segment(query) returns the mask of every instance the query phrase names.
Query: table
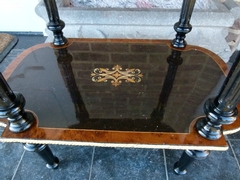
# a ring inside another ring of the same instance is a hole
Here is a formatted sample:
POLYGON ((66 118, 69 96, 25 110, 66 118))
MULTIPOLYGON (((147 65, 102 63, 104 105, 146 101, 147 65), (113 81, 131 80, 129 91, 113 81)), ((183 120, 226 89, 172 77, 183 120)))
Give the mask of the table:
MULTIPOLYGON (((62 47, 54 46, 50 43, 39 44, 26 50, 15 59, 3 73, 5 78, 12 89, 23 94, 26 100, 26 112, 33 112, 34 120, 29 124, 30 128, 22 132, 13 132, 6 127, 1 137, 2 142, 17 142, 24 143, 27 150, 33 151, 37 148, 44 149, 46 144, 80 145, 87 146, 145 148, 185 149, 201 151, 208 150, 227 150, 228 146, 224 136, 214 141, 207 139, 198 134, 195 124, 198 118, 205 116, 203 108, 205 101, 210 97, 216 96, 225 76, 228 72, 226 64, 216 55, 210 51, 200 47, 188 45, 180 50, 173 47, 170 40, 144 40, 110 39, 68 39, 68 43, 62 47)), ((240 126, 239 116, 234 123, 229 125, 223 125, 224 135, 239 131, 240 126)), ((6 123, 7 119, 1 119, 2 124, 6 123)), ((57 168, 57 163, 52 166, 57 168)), ((43 158, 48 159, 44 154, 43 158)))

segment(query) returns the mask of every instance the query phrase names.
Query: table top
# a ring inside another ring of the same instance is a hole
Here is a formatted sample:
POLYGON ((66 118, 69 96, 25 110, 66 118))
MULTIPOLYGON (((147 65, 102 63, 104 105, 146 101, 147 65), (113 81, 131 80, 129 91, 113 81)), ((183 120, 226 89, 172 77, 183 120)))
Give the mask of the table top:
MULTIPOLYGON (((55 47, 50 43, 39 44, 28 49, 18 56, 3 73, 12 89, 23 94, 26 100, 25 108, 35 112, 37 120, 31 129, 20 134, 12 133, 6 129, 2 136, 3 139, 11 141, 30 142, 41 141, 45 143, 70 144, 102 145, 107 143, 125 147, 129 146, 134 147, 138 145, 146 147, 163 147, 176 148, 189 146, 195 148, 201 144, 202 148, 215 149, 226 149, 227 145, 223 136, 214 146, 208 141, 198 135, 194 127, 195 122, 197 118, 204 115, 203 105, 207 98, 216 96, 227 71, 227 66, 218 56, 203 48, 188 45, 185 49, 181 50, 182 63, 173 64, 168 60, 172 52, 171 41, 165 40, 135 40, 105 39, 69 39, 69 43, 63 47, 55 47)), ((238 121, 232 125, 225 127, 226 131, 238 131, 238 121)))

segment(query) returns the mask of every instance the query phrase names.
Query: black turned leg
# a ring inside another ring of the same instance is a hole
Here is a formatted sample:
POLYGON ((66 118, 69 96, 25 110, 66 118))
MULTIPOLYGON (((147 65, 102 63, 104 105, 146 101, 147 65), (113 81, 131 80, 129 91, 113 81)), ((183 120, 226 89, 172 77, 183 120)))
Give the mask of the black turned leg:
MULTIPOLYGON (((35 119, 35 117, 32 112, 24 110, 25 102, 25 100, 22 94, 14 92, 11 89, 1 73, 0 71, 0 118, 7 118, 8 120, 8 126, 9 130, 15 133, 23 132, 24 131, 29 129, 33 123, 35 119)), ((50 149, 47 145, 42 145, 24 144, 24 148, 29 151, 34 151, 38 153, 47 163, 47 167, 50 168, 57 168, 59 162, 57 157, 53 156, 53 155, 50 149)))
POLYGON ((184 0, 182 6, 179 22, 177 22, 174 26, 174 30, 177 32, 176 37, 172 42, 173 47, 178 48, 182 48, 186 47, 185 35, 191 31, 192 29, 192 27, 190 23, 191 16, 193 11, 196 0, 184 0))
POLYGON ((67 42, 67 40, 63 35, 62 29, 65 27, 65 22, 60 19, 57 7, 55 0, 44 0, 44 1, 46 8, 49 20, 49 23, 47 25, 48 29, 53 32, 54 37, 53 42, 54 45, 57 46, 61 46, 66 44, 67 42))
POLYGON ((186 150, 182 155, 179 161, 174 164, 174 172, 179 175, 182 175, 187 173, 187 170, 186 170, 189 165, 195 160, 200 160, 204 159, 209 155, 209 151, 195 150, 186 150))
POLYGON ((223 85, 217 97, 207 100, 204 106, 204 110, 207 117, 201 118, 196 122, 196 127, 200 135, 210 140, 215 140, 219 139, 222 135, 222 125, 225 124, 230 124, 234 122, 238 116, 238 111, 236 107, 240 100, 240 52, 239 52, 236 60, 233 64, 223 85))
POLYGON ((0 118, 7 118, 8 120, 8 126, 11 132, 21 132, 27 130, 32 124, 34 120, 34 115, 30 112, 25 112, 24 108, 25 104, 25 100, 22 94, 15 92, 13 92, 6 81, 1 73, 0 74, 0 118))
POLYGON ((56 169, 58 167, 59 163, 59 162, 58 158, 54 156, 51 150, 48 145, 42 144, 30 144, 26 143, 28 144, 24 144, 24 149, 28 151, 35 152, 47 163, 46 166, 47 168, 52 169, 56 169))
MULTIPOLYGON (((181 53, 181 49, 186 47, 187 45, 186 41, 185 40, 186 34, 190 32, 192 29, 192 25, 191 27, 190 21, 194 7, 196 0, 183 0, 179 22, 175 23, 174 28, 177 34, 176 35, 175 39, 172 40, 172 46, 177 49, 173 49, 172 54, 172 55, 176 54, 178 58, 176 60, 178 59, 179 65, 184 61, 180 58, 181 53)), ((174 164, 174 172, 179 175, 184 174, 188 173, 187 172, 186 168, 196 159, 203 159, 208 156, 209 152, 207 151, 187 150, 182 154, 182 155, 179 161, 174 164)), ((168 61, 171 65, 172 61, 168 61)))

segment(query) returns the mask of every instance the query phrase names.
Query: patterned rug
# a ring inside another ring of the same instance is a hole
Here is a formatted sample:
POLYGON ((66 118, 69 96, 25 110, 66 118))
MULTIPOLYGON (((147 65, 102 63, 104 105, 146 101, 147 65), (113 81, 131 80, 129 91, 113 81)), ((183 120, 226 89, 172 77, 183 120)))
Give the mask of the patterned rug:
POLYGON ((12 35, 4 33, 0 33, 0 62, 2 62, 2 61, 11 50, 16 44, 18 42, 18 38, 12 35))

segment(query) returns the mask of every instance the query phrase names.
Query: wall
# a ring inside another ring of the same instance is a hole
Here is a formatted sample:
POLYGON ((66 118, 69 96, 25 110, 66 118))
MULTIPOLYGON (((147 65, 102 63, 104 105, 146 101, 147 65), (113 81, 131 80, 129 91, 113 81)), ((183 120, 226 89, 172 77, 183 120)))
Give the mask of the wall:
MULTIPOLYGON (((176 33, 173 28, 173 26, 179 19, 180 13, 180 9, 146 9, 112 8, 95 8, 67 7, 67 0, 56 0, 58 5, 60 18, 64 21, 66 26, 63 30, 65 37, 84 38, 106 38, 155 39, 173 39, 176 33)), ((193 27, 191 33, 187 34, 186 40, 188 44, 197 45, 208 49, 220 56, 226 63, 232 54, 232 52, 225 38, 228 34, 228 30, 233 24, 235 19, 230 9, 235 9, 235 5, 231 5, 229 8, 218 0, 210 0, 215 3, 216 9, 203 9, 205 10, 195 9, 191 19, 191 23, 193 27)), ((49 22, 44 5, 44 3, 40 3, 36 9, 37 14, 47 22, 49 22)), ((48 32, 49 37, 48 37, 47 41, 52 41, 52 32, 48 32)), ((233 1, 232 0, 228 0, 226 4, 233 1)))
POLYGON ((45 30, 46 26, 44 20, 38 16, 35 12, 35 8, 36 6, 39 2, 39 0, 0 0, 0 5, 1 3, 0 10, 0 21, 1 25, 0 27, 0 31, 7 31, 28 32, 39 32, 43 33, 45 30))

